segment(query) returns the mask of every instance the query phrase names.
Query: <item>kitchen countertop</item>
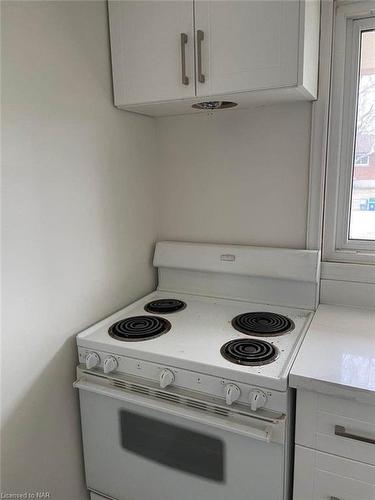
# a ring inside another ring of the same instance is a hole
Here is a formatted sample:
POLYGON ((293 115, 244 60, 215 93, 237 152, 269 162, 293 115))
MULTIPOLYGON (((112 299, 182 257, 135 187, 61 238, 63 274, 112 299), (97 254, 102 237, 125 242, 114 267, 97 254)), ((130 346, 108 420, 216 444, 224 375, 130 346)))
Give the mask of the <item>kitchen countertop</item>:
POLYGON ((375 404, 375 311, 348 307, 323 305, 319 306, 290 372, 289 379, 290 386, 299 389, 309 390, 337 396, 354 398, 365 403, 375 404))

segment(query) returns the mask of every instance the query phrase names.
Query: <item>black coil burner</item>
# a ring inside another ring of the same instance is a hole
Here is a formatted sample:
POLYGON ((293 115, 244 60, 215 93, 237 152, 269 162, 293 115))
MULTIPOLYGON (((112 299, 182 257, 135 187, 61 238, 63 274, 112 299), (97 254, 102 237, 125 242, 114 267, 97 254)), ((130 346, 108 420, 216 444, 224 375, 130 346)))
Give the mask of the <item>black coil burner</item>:
POLYGON ((110 326, 108 331, 109 335, 118 340, 125 341, 139 341, 153 339, 169 331, 171 326, 170 322, 163 318, 155 316, 134 316, 119 321, 110 326))
POLYGON ((277 359, 278 355, 278 349, 273 345, 263 340, 255 339, 236 339, 231 341, 230 341, 223 345, 220 352, 224 358, 233 363, 249 366, 256 366, 268 364, 277 359))
POLYGON ((232 325, 236 330, 249 335, 260 336, 274 336, 281 335, 294 329, 295 326, 292 320, 282 315, 270 312, 252 312, 238 315, 232 321, 232 325))
POLYGON ((175 299, 157 299, 146 304, 144 308, 146 311, 151 313, 166 314, 177 312, 182 310, 186 308, 186 304, 182 301, 175 299))

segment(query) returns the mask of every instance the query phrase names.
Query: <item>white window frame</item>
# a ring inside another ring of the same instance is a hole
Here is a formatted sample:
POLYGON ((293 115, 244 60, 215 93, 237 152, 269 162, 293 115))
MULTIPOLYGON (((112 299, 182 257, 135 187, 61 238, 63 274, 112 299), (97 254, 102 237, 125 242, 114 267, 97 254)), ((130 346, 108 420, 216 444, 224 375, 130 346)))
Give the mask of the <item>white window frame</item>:
POLYGON ((362 31, 375 28, 375 2, 358 2, 344 3, 338 6, 336 12, 333 47, 329 127, 324 220, 323 241, 323 260, 337 262, 368 264, 375 264, 375 241, 361 240, 352 240, 348 238, 349 231, 351 196, 357 101, 358 78, 359 72, 360 38, 362 31))

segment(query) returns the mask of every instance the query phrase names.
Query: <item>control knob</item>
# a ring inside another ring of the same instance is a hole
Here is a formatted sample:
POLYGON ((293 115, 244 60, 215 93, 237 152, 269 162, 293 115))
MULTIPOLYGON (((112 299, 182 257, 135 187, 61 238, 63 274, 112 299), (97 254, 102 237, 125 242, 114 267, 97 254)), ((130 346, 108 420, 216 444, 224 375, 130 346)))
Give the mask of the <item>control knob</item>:
POLYGON ((172 371, 168 369, 164 369, 160 374, 160 387, 163 389, 167 387, 173 383, 175 378, 173 373, 172 371))
POLYGON ((267 401, 267 397, 265 393, 259 389, 255 389, 250 392, 250 406, 252 411, 257 411, 258 408, 260 408, 264 407, 267 401))
POLYGON ((116 370, 118 366, 118 363, 115 357, 111 356, 106 357, 103 364, 103 369, 105 374, 108 374, 116 370))
POLYGON ((234 384, 227 384, 225 387, 225 397, 226 403, 227 405, 231 405, 240 398, 241 392, 240 388, 234 384))
POLYGON ((86 369, 91 369, 96 367, 96 366, 100 364, 100 359, 99 355, 95 352, 91 352, 87 354, 85 359, 86 369))

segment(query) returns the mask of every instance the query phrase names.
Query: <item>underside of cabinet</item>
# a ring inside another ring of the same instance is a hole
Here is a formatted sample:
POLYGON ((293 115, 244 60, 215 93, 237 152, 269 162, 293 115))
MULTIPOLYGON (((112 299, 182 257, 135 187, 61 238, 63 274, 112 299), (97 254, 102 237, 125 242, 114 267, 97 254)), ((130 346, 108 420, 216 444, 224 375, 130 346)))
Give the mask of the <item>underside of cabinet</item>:
MULTIPOLYGON (((236 103, 237 106, 228 109, 251 108, 285 102, 306 101, 312 101, 316 99, 316 95, 312 94, 302 86, 295 86, 276 89, 271 89, 222 95, 201 97, 197 97, 190 99, 156 102, 144 104, 140 104, 117 106, 122 109, 141 114, 158 117, 164 116, 204 113, 209 111, 206 110, 193 109, 193 104, 208 101, 227 101, 236 103)), ((228 110, 223 109, 215 112, 223 112, 228 110)))

